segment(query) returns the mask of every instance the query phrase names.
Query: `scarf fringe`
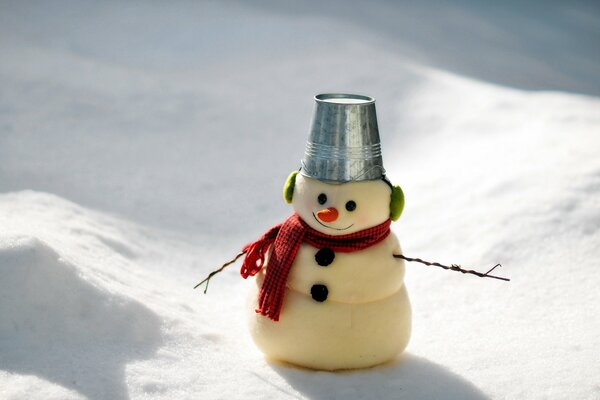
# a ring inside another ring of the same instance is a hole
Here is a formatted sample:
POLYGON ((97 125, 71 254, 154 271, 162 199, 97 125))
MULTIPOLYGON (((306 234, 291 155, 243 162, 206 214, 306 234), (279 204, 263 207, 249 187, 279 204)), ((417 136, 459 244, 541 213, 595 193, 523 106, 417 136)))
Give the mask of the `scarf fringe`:
POLYGON ((284 296, 285 286, 278 285, 276 281, 265 279, 264 283, 259 293, 258 302, 258 307, 255 312, 268 317, 274 321, 278 321, 280 314, 282 301, 284 296))

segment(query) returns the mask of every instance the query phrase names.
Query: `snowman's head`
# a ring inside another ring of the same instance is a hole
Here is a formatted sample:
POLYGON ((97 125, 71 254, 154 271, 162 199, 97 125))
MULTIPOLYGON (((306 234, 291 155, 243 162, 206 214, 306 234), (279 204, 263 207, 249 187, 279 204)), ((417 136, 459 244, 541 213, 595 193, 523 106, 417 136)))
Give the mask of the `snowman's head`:
POLYGON ((392 186, 383 180, 374 180, 343 183, 329 183, 306 177, 295 172, 290 175, 284 189, 284 196, 287 202, 292 204, 293 208, 310 227, 320 232, 335 236, 348 234, 363 230, 380 224, 389 219, 396 220, 401 214, 404 202, 402 191, 399 186, 392 186))

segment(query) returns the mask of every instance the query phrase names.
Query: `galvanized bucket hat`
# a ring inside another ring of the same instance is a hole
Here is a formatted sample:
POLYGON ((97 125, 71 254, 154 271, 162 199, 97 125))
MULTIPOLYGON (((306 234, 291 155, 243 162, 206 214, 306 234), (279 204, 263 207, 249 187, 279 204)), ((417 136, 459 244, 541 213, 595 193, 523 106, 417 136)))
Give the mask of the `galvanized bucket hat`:
POLYGON ((381 179, 386 175, 383 165, 375 106, 375 101, 372 97, 353 94, 331 93, 314 96, 316 102, 309 137, 301 167, 300 173, 308 177, 323 181, 340 183, 381 179))

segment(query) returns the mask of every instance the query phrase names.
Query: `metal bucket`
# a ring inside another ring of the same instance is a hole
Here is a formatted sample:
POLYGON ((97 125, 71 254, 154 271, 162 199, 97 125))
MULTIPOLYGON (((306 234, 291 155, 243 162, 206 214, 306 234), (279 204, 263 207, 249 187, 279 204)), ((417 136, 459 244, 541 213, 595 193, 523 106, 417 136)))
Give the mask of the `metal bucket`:
POLYGON ((375 101, 372 97, 352 94, 320 94, 314 97, 316 102, 308 141, 300 173, 308 177, 320 180, 340 183, 347 182, 381 179, 385 174, 382 158, 375 106, 375 101))

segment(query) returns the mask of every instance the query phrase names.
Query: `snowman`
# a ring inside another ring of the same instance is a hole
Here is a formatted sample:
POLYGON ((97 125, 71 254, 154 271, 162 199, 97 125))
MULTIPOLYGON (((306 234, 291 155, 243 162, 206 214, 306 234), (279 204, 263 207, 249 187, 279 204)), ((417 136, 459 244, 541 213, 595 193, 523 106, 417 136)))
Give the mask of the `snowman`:
POLYGON ((399 186, 393 186, 386 177, 383 167, 374 100, 366 96, 343 94, 323 94, 317 96, 312 126, 301 168, 290 175, 284 187, 284 199, 293 206, 294 212, 285 222, 272 228, 256 241, 244 247, 246 255, 241 271, 243 278, 254 277, 248 297, 249 325, 254 342, 268 358, 318 370, 330 370, 366 368, 392 360, 405 349, 411 333, 411 308, 403 280, 405 268, 404 261, 393 256, 402 253, 398 239, 390 229, 391 221, 399 219, 404 203, 404 196, 399 186))

